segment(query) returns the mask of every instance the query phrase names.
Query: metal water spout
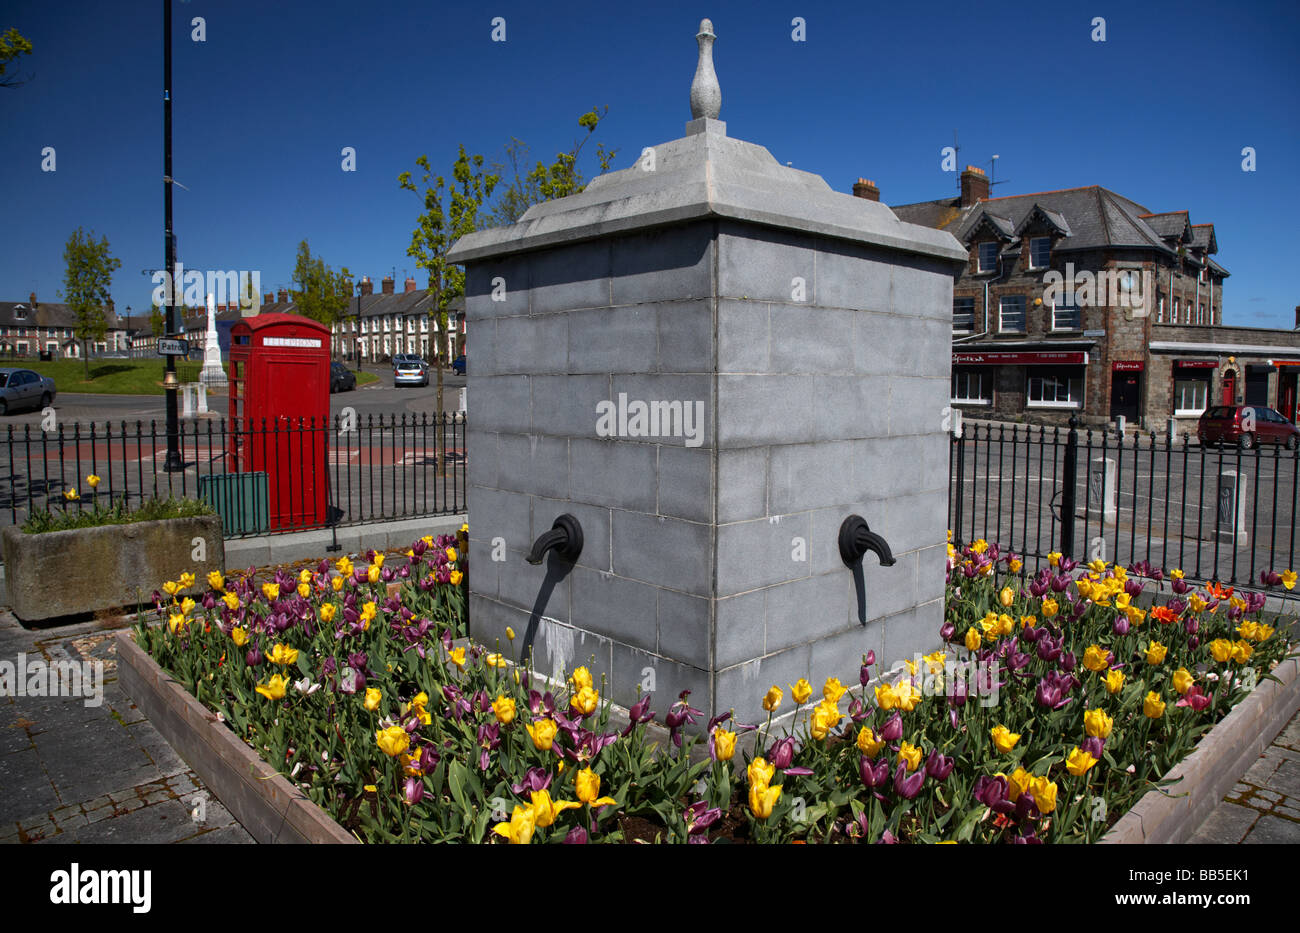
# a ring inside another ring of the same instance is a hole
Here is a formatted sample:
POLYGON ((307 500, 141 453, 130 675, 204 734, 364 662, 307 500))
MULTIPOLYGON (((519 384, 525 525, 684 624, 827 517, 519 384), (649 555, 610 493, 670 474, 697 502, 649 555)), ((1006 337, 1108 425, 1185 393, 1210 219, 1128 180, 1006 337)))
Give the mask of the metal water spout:
POLYGON ((554 549, 559 556, 570 562, 575 562, 580 554, 583 546, 583 535, 580 524, 576 518, 570 514, 566 513, 559 516, 553 524, 552 529, 544 533, 537 538, 525 559, 528 563, 536 565, 542 562, 548 550, 554 549))
POLYGON ((873 551, 878 555, 880 565, 886 567, 896 563, 889 546, 881 536, 871 531, 866 520, 855 514, 847 517, 841 526, 839 534, 839 547, 842 558, 846 565, 852 565, 861 560, 868 550, 873 551))

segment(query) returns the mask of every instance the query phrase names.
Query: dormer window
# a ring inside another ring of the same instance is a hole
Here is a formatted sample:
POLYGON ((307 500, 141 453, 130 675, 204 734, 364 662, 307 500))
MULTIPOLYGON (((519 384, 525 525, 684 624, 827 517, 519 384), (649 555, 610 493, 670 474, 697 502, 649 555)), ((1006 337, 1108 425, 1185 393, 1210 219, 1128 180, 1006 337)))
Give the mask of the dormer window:
POLYGON ((1039 269, 1046 268, 1050 263, 1051 237, 1035 237, 1030 239, 1030 269, 1039 269))
POLYGON ((26 320, 27 316, 27 307, 21 304, 14 305, 14 316, 16 320, 26 320))
POLYGON ((980 243, 978 247, 978 271, 982 273, 996 271, 999 248, 999 244, 993 241, 980 243))

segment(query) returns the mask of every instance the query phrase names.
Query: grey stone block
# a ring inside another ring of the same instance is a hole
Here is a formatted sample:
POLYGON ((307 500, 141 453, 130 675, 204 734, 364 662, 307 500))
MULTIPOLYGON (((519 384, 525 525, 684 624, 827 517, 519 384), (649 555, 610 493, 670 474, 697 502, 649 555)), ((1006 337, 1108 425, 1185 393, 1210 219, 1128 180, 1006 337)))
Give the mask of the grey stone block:
POLYGON ((495 342, 495 371, 506 374, 563 374, 568 372, 568 315, 550 314, 551 315, 503 318, 496 321, 495 342))
POLYGON ((766 655, 766 589, 760 589, 730 597, 720 598, 716 601, 716 663, 718 668, 725 668, 766 655))
POLYGON ((951 322, 920 318, 912 315, 863 311, 856 314, 853 342, 855 360, 858 371, 867 374, 926 376, 947 375, 951 365, 951 322))
POLYGON ((656 509, 658 444, 617 438, 601 440, 574 439, 570 443, 571 463, 570 493, 574 501, 651 513, 656 509))
POLYGON ((532 430, 530 386, 528 377, 520 375, 471 377, 469 388, 473 398, 474 411, 469 422, 492 426, 495 433, 525 434, 532 430))
POLYGON ((854 442, 843 441, 812 444, 791 444, 772 447, 769 470, 769 510, 777 515, 835 505, 854 498, 845 487, 844 478, 852 473, 854 442))
POLYGON ((735 708, 738 721, 762 724, 767 715, 762 709, 762 699, 769 687, 779 685, 785 695, 780 712, 786 712, 791 706, 790 686, 800 678, 808 676, 811 662, 811 645, 805 644, 787 650, 767 655, 760 659, 735 665, 719 670, 715 677, 716 707, 720 709, 735 708))
POLYGON ((712 224, 699 223, 691 225, 648 231, 612 240, 612 304, 617 305, 654 301, 707 298, 712 295, 712 224))
POLYGON ((812 408, 814 437, 817 441, 878 437, 887 434, 890 413, 889 394, 889 384, 886 377, 862 376, 852 378, 819 375, 811 377, 812 389, 817 402, 812 408))
POLYGON ((702 670, 709 670, 711 636, 710 615, 710 602, 707 598, 688 595, 659 587, 657 608, 659 636, 658 653, 663 656, 702 670))
POLYGON ((905 612, 884 619, 884 650, 877 649, 878 658, 882 664, 883 671, 905 660, 912 660, 917 653, 925 655, 941 648, 943 643, 938 632, 943 620, 943 604, 941 600, 923 603, 905 612))
POLYGON ((1214 844, 1235 845, 1240 843, 1258 818, 1259 814, 1249 808, 1226 802, 1220 802, 1187 842, 1194 844, 1214 844))
POLYGON ((899 376, 890 378, 889 413, 889 433, 896 435, 914 435, 926 433, 937 433, 945 415, 945 409, 950 408, 950 383, 946 374, 941 378, 922 378, 899 376))
POLYGON ((632 402, 645 402, 649 407, 646 427, 653 435, 645 438, 628 437, 633 440, 646 440, 671 446, 712 447, 714 438, 712 381, 709 376, 694 374, 617 374, 613 377, 611 400, 617 406, 627 405, 631 430, 632 402))
POLYGON ((577 567, 572 576, 573 621, 576 625, 605 634, 621 643, 653 652, 658 647, 657 587, 618 576, 577 567))
POLYGON ((854 370, 854 320, 860 312, 806 305, 773 303, 770 307, 770 319, 773 337, 771 344, 771 371, 785 373, 852 374, 854 370))
POLYGON ((820 257, 807 236, 781 231, 755 229, 727 223, 719 235, 718 293, 721 298, 745 298, 758 301, 790 302, 796 286, 794 279, 802 278, 808 303, 818 303, 818 262, 820 257))
POLYGON ((881 654, 882 634, 882 624, 877 622, 864 626, 855 626, 844 630, 837 634, 822 638, 812 644, 809 670, 806 676, 816 691, 829 677, 838 677, 847 687, 858 683, 858 673, 864 655, 874 650, 879 658, 881 654))
POLYGON ((0 756, 0 823, 7 823, 35 814, 55 809, 61 802, 51 782, 42 765, 41 757, 35 749, 29 749, 0 756))
POLYGON ((731 522, 766 516, 768 512, 767 495, 769 446, 722 449, 718 451, 718 477, 717 481, 718 521, 722 523, 731 522))
POLYGON ((883 311, 889 308, 892 283, 892 257, 880 251, 872 251, 845 244, 822 241, 822 251, 818 255, 819 286, 817 302, 822 306, 862 310, 883 311))
POLYGON ((1293 844, 1300 843, 1300 823, 1271 814, 1263 814, 1243 839, 1243 844, 1293 844))
POLYGON ((857 619, 856 598, 851 575, 846 571, 836 574, 824 574, 767 589, 766 647, 769 653, 804 643, 812 642, 849 629, 862 627, 857 619))
POLYGON ((810 523, 806 513, 780 517, 775 521, 762 519, 718 526, 717 554, 718 566, 716 593, 720 598, 770 585, 809 576, 810 564, 807 558, 810 523))
POLYGON ((617 657, 633 650, 625 647, 620 651, 615 651, 617 643, 607 637, 582 629, 559 624, 553 620, 543 618, 538 620, 536 634, 532 646, 536 672, 560 680, 579 666, 587 666, 598 684, 603 673, 609 683, 612 679, 617 657))
POLYGON ((692 691, 688 701, 693 707, 703 710, 700 726, 712 715, 708 701, 709 693, 709 677, 706 671, 672 661, 657 654, 629 648, 614 651, 609 697, 616 703, 623 706, 630 706, 638 700, 638 688, 644 685, 652 685, 654 698, 650 707, 658 714, 656 720, 660 723, 683 690, 692 691))
POLYGON ((466 434, 466 447, 468 460, 471 465, 472 474, 469 478, 472 483, 491 488, 498 486, 498 433, 473 430, 472 420, 466 434))
POLYGON ((714 336, 713 303, 709 298, 691 301, 656 303, 659 341, 658 356, 658 371, 666 373, 688 373, 711 372, 714 366, 714 336))
POLYGON ((567 316, 568 373, 642 373, 655 371, 658 362, 659 310, 653 305, 634 305, 622 307, 591 309, 570 312, 567 316))
POLYGON ((498 584, 501 601, 531 613, 536 613, 565 622, 570 622, 570 576, 575 567, 551 551, 539 565, 528 564, 519 553, 507 553, 507 566, 500 571, 498 584))
MULTIPOLYGON (((531 545, 533 539, 530 535, 531 523, 531 501, 529 496, 521 493, 470 485, 467 491, 471 529, 474 537, 484 542, 490 542, 498 537, 503 538, 508 546, 525 552, 531 545)), ((476 570, 479 562, 473 561, 476 570)))
POLYGON ((555 498, 567 498, 569 491, 569 457, 567 440, 535 435, 501 434, 498 445, 499 467, 499 483, 503 488, 555 498))
POLYGON ((712 580, 711 533, 708 525, 614 509, 612 516, 612 524, 614 571, 622 576, 667 586, 694 595, 709 596, 712 580))
POLYGON ((892 268, 892 289, 890 309, 898 313, 911 314, 921 317, 950 322, 952 310, 953 276, 956 271, 952 265, 913 257, 901 256, 895 258, 892 268))
POLYGON ((559 437, 597 438, 598 404, 612 399, 611 384, 609 375, 572 375, 536 376, 531 378, 532 418, 532 432, 559 437))
POLYGON ((768 302, 750 300, 720 299, 718 303, 718 371, 725 373, 764 373, 770 370, 772 345, 768 302))
POLYGON ((611 258, 611 246, 609 242, 591 242, 570 245, 530 256, 531 314, 574 311, 578 309, 608 306, 611 302, 610 278, 611 258))
MULTIPOLYGON (((720 374, 717 380, 718 402, 718 448, 751 447, 770 444, 799 443, 822 439, 831 435, 817 432, 820 406, 810 406, 817 383, 816 377, 805 375, 740 375, 720 374)), ((841 434, 836 438, 851 435, 841 434)))
MULTIPOLYGON (((480 321, 503 316, 527 314, 529 309, 530 283, 529 263, 525 258, 507 257, 478 262, 466 270, 466 318, 470 326, 480 321), (492 298, 495 291, 497 299, 492 298)), ((478 327, 476 331, 476 368, 478 364, 478 327)))
MULTIPOLYGON (((657 510, 659 514, 707 523, 712 517, 712 457, 709 449, 662 446, 658 446, 657 487, 657 510)), ((637 508, 634 496, 625 507, 637 508)))

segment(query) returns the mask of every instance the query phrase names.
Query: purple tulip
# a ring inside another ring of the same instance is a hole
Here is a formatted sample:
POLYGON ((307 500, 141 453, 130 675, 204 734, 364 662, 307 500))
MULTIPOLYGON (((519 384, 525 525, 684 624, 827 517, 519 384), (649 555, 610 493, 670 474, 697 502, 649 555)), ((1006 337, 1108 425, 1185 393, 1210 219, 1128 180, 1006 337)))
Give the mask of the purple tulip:
POLYGON ((785 769, 791 766, 795 745, 793 737, 787 736, 773 743, 768 753, 768 762, 777 769, 785 769))
POLYGON ((262 657, 258 648, 251 648, 246 654, 246 664, 250 667, 256 667, 262 663, 262 657))
POLYGON ((1121 616, 1116 618, 1112 626, 1113 633, 1118 636, 1124 636, 1128 634, 1131 628, 1131 624, 1126 616, 1121 616))
POLYGON ((425 791, 424 783, 422 778, 412 776, 407 778, 404 784, 404 800, 409 805, 414 805, 419 803, 423 798, 425 791))
POLYGON ((548 769, 537 767, 530 767, 526 773, 524 779, 521 783, 512 785, 512 791, 516 794, 522 795, 528 793, 548 789, 551 783, 552 777, 548 769))
POLYGON ((1087 753, 1096 759, 1101 760, 1104 744, 1104 740, 1099 737, 1090 736, 1085 738, 1079 746, 1081 750, 1087 753))
POLYGON ((953 677, 948 687, 947 696, 949 703, 954 707, 960 707, 964 705, 969 698, 970 687, 968 682, 965 678, 959 677, 953 677))
POLYGON ((1037 641, 1036 649, 1038 657, 1042 660, 1050 663, 1054 662, 1061 656, 1062 650, 1060 641, 1053 639, 1049 636, 1044 635, 1037 641))
POLYGON ((1132 598, 1137 598, 1142 592, 1144 585, 1138 581, 1130 579, 1125 582, 1125 592, 1132 598))
POLYGON ((1186 583, 1182 578, 1174 578, 1171 582, 1171 588, 1173 592, 1179 595, 1185 594, 1191 590, 1191 586, 1186 583))
POLYGON ((1200 645, 1199 636, 1192 636, 1189 640, 1188 644, 1190 649, 1194 650, 1200 645))
MULTIPOLYGON (((939 635, 944 642, 951 642, 954 638, 956 634, 956 628, 954 624, 946 621, 942 624, 939 635)), ((868 677, 865 665, 860 672, 860 680, 864 687, 868 681, 861 678, 868 677)))
POLYGON ((889 780, 889 764, 887 759, 882 758, 875 762, 865 756, 861 756, 859 762, 859 771, 860 777, 866 787, 874 788, 883 786, 889 780))
POLYGON ((881 730, 880 735, 881 740, 887 742, 895 742, 900 740, 903 734, 903 723, 900 714, 896 711, 890 719, 886 721, 881 730))
POLYGON ((927 758, 925 771, 928 776, 940 782, 944 781, 951 773, 955 765, 955 758, 944 756, 934 749, 927 758))
POLYGON ((1022 629, 1021 636, 1028 644, 1036 644, 1039 640, 1042 634, 1046 631, 1045 627, 1035 627, 1031 625, 1027 625, 1022 629))
POLYGON ((973 789, 973 795, 977 800, 997 813, 1007 815, 1015 811, 1015 804, 1009 800, 1008 794, 1009 786, 1006 777, 996 777, 982 776, 977 779, 973 789))
POLYGON ((920 769, 908 776, 905 763, 899 762, 894 775, 894 790, 905 799, 912 800, 919 794, 925 779, 925 772, 920 769))
POLYGON ((693 835, 701 834, 721 818, 723 812, 718 808, 709 808, 706 801, 697 801, 687 807, 683 815, 683 819, 687 827, 688 835, 693 835))
POLYGON ((580 825, 576 825, 569 830, 562 842, 567 845, 585 845, 588 841, 588 835, 586 830, 580 825))
POLYGON ((1073 652, 1065 653, 1061 658, 1058 665, 1062 671, 1069 673, 1073 671, 1078 663, 1073 652))

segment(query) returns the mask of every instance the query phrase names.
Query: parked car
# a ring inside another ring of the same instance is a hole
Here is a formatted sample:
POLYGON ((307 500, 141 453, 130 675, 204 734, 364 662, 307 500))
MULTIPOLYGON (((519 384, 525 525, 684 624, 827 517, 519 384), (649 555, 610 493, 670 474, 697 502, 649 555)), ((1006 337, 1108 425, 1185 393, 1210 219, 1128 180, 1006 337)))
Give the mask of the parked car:
POLYGON ((460 375, 465 375, 466 371, 466 358, 463 353, 452 362, 451 367, 454 372, 460 375))
POLYGON ((394 371, 394 386, 410 385, 429 386, 428 364, 421 358, 413 354, 395 354, 392 359, 394 371))
POLYGON ((40 375, 30 370, 10 368, 0 368, 0 415, 26 408, 40 409, 46 407, 52 403, 57 394, 55 382, 52 378, 40 375))
POLYGON ((356 386, 356 376, 340 362, 331 362, 330 371, 330 393, 355 390, 356 386))
POLYGON ((1234 444, 1243 449, 1251 449, 1260 444, 1268 443, 1284 445, 1288 449, 1294 450, 1300 443, 1300 429, 1280 413, 1273 409, 1260 406, 1228 406, 1221 405, 1208 408, 1198 423, 1197 435, 1202 445, 1234 444), (1247 423, 1247 411, 1253 411, 1253 425, 1247 423))

